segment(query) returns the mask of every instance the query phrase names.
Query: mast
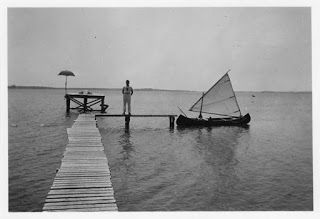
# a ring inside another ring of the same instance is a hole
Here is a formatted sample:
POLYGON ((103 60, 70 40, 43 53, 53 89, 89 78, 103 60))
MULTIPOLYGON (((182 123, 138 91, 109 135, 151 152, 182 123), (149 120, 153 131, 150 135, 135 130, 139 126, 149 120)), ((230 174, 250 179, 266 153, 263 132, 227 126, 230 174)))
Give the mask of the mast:
POLYGON ((200 111, 199 118, 202 119, 202 113, 201 115, 202 111, 203 102, 204 92, 202 93, 201 102, 201 106, 200 111))
MULTIPOLYGON (((241 109, 240 109, 236 96, 233 88, 232 83, 230 83, 232 90, 235 100, 235 101, 240 113, 240 117, 242 117, 241 109)), ((229 72, 225 73, 228 74, 228 73, 229 72)))

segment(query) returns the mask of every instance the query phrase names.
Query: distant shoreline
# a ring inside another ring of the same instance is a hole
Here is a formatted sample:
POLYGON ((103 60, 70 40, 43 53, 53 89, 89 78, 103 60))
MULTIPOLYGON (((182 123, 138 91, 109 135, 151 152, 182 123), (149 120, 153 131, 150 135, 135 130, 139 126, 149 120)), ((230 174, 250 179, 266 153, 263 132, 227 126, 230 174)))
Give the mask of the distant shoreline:
MULTIPOLYGON (((62 90, 66 88, 55 87, 41 86, 21 86, 11 85, 7 87, 9 88, 7 89, 62 89, 62 90)), ((184 90, 178 90, 164 89, 144 88, 136 88, 133 90, 138 91, 167 91, 186 92, 201 92, 203 91, 184 90)), ((243 92, 262 93, 312 93, 312 91, 234 91, 237 92, 243 92)), ((121 90, 121 88, 68 88, 68 90, 121 90)))
MULTIPOLYGON (((38 86, 20 86, 12 85, 7 87, 9 88, 7 89, 62 89, 64 90, 65 88, 56 87, 38 86)), ((173 91, 190 92, 197 92, 199 91, 185 90, 177 90, 163 89, 145 88, 136 88, 133 90, 138 91, 173 91)), ((68 88, 68 90, 120 90, 123 88, 68 88)))

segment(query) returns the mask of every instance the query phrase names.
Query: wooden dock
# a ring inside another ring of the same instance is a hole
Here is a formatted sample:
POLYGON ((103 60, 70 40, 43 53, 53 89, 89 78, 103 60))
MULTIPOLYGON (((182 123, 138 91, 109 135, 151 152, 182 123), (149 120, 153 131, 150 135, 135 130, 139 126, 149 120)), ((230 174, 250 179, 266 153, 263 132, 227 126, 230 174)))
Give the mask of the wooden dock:
POLYGON ((129 126, 131 116, 132 117, 168 117, 169 119, 169 124, 170 128, 174 128, 175 117, 178 115, 168 114, 134 114, 130 115, 126 114, 96 114, 95 117, 125 117, 125 122, 126 126, 129 126))
POLYGON ((101 140, 101 136, 97 127, 94 115, 86 114, 80 114, 73 124, 72 128, 67 129, 69 142, 66 147, 60 168, 56 175, 51 188, 48 194, 43 207, 43 211, 82 211, 86 212, 91 211, 116 211, 118 210, 114 196, 114 192, 112 187, 110 171, 108 165, 108 163, 101 140))

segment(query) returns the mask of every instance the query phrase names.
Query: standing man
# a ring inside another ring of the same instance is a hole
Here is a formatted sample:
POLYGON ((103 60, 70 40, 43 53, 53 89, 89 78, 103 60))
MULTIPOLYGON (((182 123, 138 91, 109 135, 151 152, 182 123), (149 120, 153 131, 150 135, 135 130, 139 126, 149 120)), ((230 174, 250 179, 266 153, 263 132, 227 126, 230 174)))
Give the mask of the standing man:
POLYGON ((126 80, 126 85, 127 86, 123 87, 122 91, 123 97, 123 115, 125 114, 126 110, 126 104, 128 104, 128 112, 130 116, 131 114, 131 95, 133 94, 133 90, 132 87, 129 86, 129 80, 126 80))

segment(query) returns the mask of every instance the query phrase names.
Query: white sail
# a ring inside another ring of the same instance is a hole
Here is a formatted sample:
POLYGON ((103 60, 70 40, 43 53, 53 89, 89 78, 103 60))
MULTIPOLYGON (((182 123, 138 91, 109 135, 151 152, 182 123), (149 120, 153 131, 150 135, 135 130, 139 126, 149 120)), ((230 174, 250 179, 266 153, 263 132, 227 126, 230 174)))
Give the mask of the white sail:
POLYGON ((241 116, 240 109, 237 102, 237 100, 228 74, 229 70, 223 77, 204 94, 189 110, 196 112, 200 112, 218 115, 223 116, 233 116, 237 117, 241 116))

